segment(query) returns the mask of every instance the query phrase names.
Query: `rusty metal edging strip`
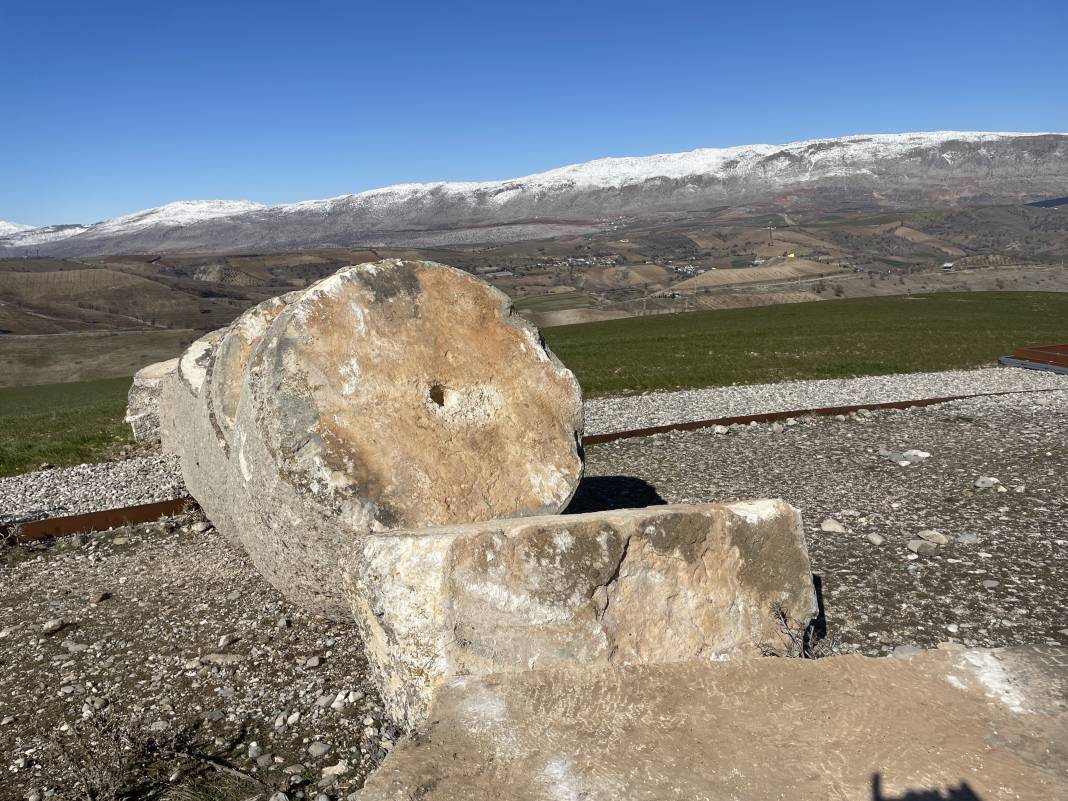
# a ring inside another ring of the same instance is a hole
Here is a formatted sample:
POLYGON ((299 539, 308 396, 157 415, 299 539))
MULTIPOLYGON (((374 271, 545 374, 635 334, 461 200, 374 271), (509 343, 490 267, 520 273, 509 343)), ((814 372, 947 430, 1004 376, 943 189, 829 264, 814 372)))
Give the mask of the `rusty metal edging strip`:
POLYGON ((584 446, 605 443, 623 439, 643 437, 675 431, 691 431, 718 425, 747 424, 751 422, 770 422, 806 416, 826 416, 856 412, 862 410, 903 409, 936 405, 952 401, 975 398, 1060 391, 1055 389, 1030 390, 983 393, 880 403, 817 408, 746 415, 670 424, 659 426, 584 436, 582 442, 584 446))
MULTIPOLYGON (((794 417, 847 414, 861 410, 902 409, 931 406, 962 399, 1060 391, 1056 389, 1029 390, 983 393, 880 403, 806 409, 717 418, 585 436, 581 439, 583 446, 595 445, 624 439, 644 437, 674 431, 692 431, 719 425, 748 424, 752 422, 772 422, 794 417)), ((16 528, 16 540, 21 543, 37 541, 56 537, 103 530, 114 527, 155 521, 163 516, 178 514, 193 500, 189 496, 176 499, 68 516, 48 518, 19 524, 16 528)))
POLYGON ((110 528, 139 523, 152 522, 163 516, 176 514, 182 511, 191 500, 187 497, 133 506, 123 508, 98 511, 68 516, 48 518, 19 524, 16 529, 16 540, 21 543, 30 542, 63 536, 102 530, 110 528))

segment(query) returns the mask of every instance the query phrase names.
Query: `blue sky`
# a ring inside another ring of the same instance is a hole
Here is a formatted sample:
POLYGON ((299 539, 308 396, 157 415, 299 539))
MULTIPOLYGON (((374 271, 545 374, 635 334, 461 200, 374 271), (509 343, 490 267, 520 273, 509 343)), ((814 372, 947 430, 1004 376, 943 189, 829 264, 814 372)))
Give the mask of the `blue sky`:
POLYGON ((862 133, 938 129, 1068 131, 1068 2, 988 2, 651 2, 363 2, 67 2, 0 0, 0 219, 29 223, 90 222, 183 198, 244 198, 272 203, 331 196, 399 182, 506 178, 594 158, 862 133))

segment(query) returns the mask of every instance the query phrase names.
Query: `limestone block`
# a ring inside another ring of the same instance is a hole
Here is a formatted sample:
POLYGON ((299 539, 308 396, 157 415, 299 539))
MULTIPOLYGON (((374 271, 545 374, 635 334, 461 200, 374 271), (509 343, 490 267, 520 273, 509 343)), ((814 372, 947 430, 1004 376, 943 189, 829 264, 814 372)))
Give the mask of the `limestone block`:
POLYGON ((659 665, 573 667, 455 678, 439 690, 426 723, 397 746, 360 792, 359 801, 475 801, 573 799, 588 801, 783 801, 920 801, 926 799, 1049 801, 1068 798, 1068 648, 1052 647, 995 650, 929 651, 905 658, 875 658, 852 655, 813 660, 761 658, 659 665))
POLYGON ((153 445, 161 444, 159 411, 163 380, 177 369, 178 358, 147 365, 135 374, 128 396, 128 404, 124 421, 131 426, 135 441, 142 444, 153 445))
POLYGON ((759 501, 691 506, 662 506, 576 515, 546 516, 379 534, 362 538, 347 548, 342 563, 346 591, 389 713, 411 727, 422 719, 436 686, 451 676, 476 675, 562 666, 703 661, 756 653, 760 644, 782 642, 770 606, 780 602, 791 617, 805 625, 818 611, 799 511, 780 500, 759 501))
POLYGON ((234 521, 232 514, 234 505, 230 477, 231 472, 226 447, 210 418, 207 394, 208 378, 215 351, 225 333, 224 329, 211 332, 192 343, 179 359, 177 369, 167 376, 162 383, 160 399, 160 417, 162 446, 164 451, 178 455, 183 479, 189 491, 218 529, 233 539, 234 521))
POLYGON ((338 550, 356 536, 382 531, 560 511, 568 503, 581 477, 582 397, 575 377, 546 349, 533 325, 513 314, 508 297, 466 273, 432 262, 391 260, 345 268, 291 299, 270 324, 250 354, 233 424, 235 479, 246 496, 235 531, 260 571, 295 602, 326 615, 347 617, 348 606, 340 590, 338 550))

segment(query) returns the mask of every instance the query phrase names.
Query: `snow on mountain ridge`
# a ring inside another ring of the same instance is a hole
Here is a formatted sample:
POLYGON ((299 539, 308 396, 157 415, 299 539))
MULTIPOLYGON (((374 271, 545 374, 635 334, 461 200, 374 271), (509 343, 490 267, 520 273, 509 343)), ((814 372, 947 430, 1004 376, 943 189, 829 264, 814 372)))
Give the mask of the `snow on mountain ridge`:
POLYGON ((93 232, 107 233, 135 231, 155 225, 183 226, 220 217, 228 217, 266 208, 265 204, 246 200, 195 200, 191 201, 178 201, 114 218, 91 226, 93 232))
POLYGON ((820 177, 870 172, 850 166, 867 160, 899 158, 918 147, 940 145, 950 141, 983 142, 1015 137, 1038 136, 1044 134, 1017 132, 974 132, 939 131, 920 133, 876 134, 807 140, 780 145, 756 144, 633 157, 610 157, 568 165, 542 172, 505 180, 412 183, 398 184, 320 200, 311 200, 269 207, 282 213, 306 211, 328 211, 342 204, 359 205, 372 200, 399 202, 433 191, 453 195, 475 192, 494 193, 499 203, 508 195, 521 190, 550 191, 569 188, 616 188, 658 178, 679 179, 694 176, 724 177, 749 174, 763 160, 775 155, 798 156, 814 150, 808 157, 813 167, 830 158, 832 162, 819 172, 820 177))
POLYGON ((32 230, 35 226, 0 220, 0 237, 25 231, 32 230))
MULTIPOLYGON (((270 206, 247 200, 178 201, 87 226, 50 226, 14 233, 0 231, 0 248, 21 248, 74 238, 80 245, 63 245, 66 250, 99 248, 117 236, 174 238, 174 230, 213 220, 223 225, 232 222, 250 232, 267 226, 274 238, 283 217, 294 232, 337 214, 346 226, 356 220, 368 230, 395 224, 412 227, 478 219, 493 219, 498 209, 518 209, 521 215, 542 204, 550 208, 558 195, 568 210, 575 195, 651 184, 647 196, 656 198, 658 180, 666 183, 663 192, 699 192, 719 183, 719 192, 775 192, 781 187, 855 176, 883 176, 886 172, 923 175, 939 157, 953 168, 959 158, 993 158, 984 144, 1046 134, 939 131, 923 133, 873 134, 808 140, 780 145, 756 144, 644 156, 604 158, 505 180, 398 184, 331 198, 270 206)), ((587 200, 583 212, 596 214, 601 200, 587 200)), ((202 235, 208 243, 214 234, 206 232, 181 241, 194 241, 202 235)), ((322 241, 321 234, 299 234, 314 242, 322 241)), ((607 207, 620 208, 624 203, 608 201, 607 207)), ((337 235, 328 228, 327 238, 337 235)))

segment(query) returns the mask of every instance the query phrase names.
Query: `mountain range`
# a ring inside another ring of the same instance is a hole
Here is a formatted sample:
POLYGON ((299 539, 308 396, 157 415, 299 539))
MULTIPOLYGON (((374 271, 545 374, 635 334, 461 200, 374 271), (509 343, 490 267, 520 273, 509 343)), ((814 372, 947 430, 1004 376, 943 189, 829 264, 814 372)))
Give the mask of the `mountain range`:
POLYGON ((739 206, 756 210, 825 211, 1031 202, 1068 193, 1068 134, 1046 133, 931 132, 851 136, 775 145, 762 144, 626 158, 605 158, 506 181, 403 184, 332 198, 279 205, 223 200, 181 201, 96 223, 29 227, 0 222, 0 256, 33 255, 81 256, 126 253, 207 252, 264 252, 316 247, 364 245, 439 244, 533 238, 564 229, 598 228, 614 218, 739 206))

